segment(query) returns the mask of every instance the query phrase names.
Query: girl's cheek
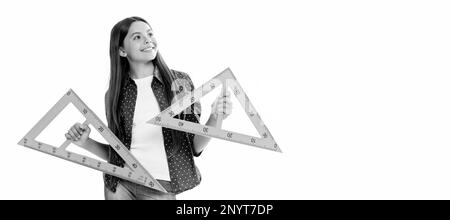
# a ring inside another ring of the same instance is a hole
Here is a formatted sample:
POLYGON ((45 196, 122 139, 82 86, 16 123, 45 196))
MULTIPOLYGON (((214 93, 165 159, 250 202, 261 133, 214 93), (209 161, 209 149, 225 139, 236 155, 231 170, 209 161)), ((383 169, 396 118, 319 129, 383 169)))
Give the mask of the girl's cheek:
POLYGON ((139 52, 140 46, 140 44, 138 44, 134 45, 134 48, 133 48, 135 52, 139 52))

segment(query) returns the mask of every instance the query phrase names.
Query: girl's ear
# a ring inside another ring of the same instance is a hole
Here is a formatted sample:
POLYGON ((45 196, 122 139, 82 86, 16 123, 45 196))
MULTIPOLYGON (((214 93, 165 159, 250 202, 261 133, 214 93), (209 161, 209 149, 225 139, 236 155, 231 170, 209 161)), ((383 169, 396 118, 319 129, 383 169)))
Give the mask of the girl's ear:
POLYGON ((123 48, 119 48, 119 55, 122 57, 126 57, 127 55, 127 54, 124 50, 123 48))

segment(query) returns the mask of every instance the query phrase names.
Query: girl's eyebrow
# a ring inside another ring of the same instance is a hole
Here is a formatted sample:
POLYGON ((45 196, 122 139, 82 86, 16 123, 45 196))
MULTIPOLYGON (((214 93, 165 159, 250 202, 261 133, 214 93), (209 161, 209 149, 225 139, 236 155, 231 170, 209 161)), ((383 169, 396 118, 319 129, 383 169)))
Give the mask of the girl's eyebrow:
MULTIPOLYGON (((132 36, 136 34, 140 34, 142 32, 135 32, 130 35, 132 36)), ((147 32, 153 32, 153 30, 152 29, 149 29, 145 32, 149 33, 147 32)))

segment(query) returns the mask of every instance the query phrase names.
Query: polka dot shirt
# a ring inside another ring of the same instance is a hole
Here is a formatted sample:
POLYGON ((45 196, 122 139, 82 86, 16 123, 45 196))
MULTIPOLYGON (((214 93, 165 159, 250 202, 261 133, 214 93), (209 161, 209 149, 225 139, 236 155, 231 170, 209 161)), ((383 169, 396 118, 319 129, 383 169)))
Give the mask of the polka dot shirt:
MULTIPOLYGON (((194 134, 184 132, 162 127, 163 138, 169 169, 171 182, 162 181, 158 181, 164 186, 168 192, 179 193, 193 188, 199 184, 201 180, 201 176, 199 171, 194 162, 193 156, 198 156, 201 154, 195 154, 193 150, 193 144, 194 134)), ((121 90, 119 109, 121 120, 120 129, 122 129, 124 136, 121 140, 124 145, 130 150, 134 112, 137 95, 137 87, 133 80, 127 78, 121 90)), ((165 88, 158 70, 155 67, 155 71, 151 86, 159 105, 161 111, 170 106, 167 98, 165 94, 165 88)), ((201 109, 200 103, 196 102, 188 108, 185 112, 174 117, 199 124, 201 109)), ((176 81, 179 87, 178 91, 192 91, 194 88, 192 81, 186 73, 172 70, 176 81)), ((115 193, 119 178, 111 175, 105 174, 105 186, 115 193)), ((110 149, 110 163, 123 167, 125 163, 116 152, 110 149)))

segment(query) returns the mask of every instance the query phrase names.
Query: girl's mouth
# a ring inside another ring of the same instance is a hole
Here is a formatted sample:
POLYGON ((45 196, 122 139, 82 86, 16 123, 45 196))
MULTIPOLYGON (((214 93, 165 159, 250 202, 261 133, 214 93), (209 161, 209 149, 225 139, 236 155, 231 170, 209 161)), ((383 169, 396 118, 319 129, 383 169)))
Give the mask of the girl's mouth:
POLYGON ((152 44, 151 45, 141 50, 143 52, 148 52, 155 49, 156 47, 156 45, 152 44))

